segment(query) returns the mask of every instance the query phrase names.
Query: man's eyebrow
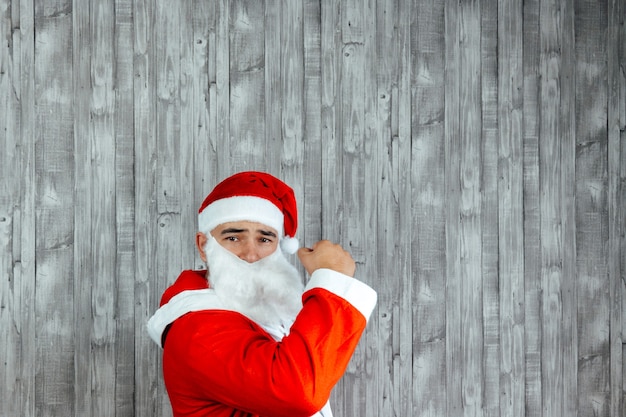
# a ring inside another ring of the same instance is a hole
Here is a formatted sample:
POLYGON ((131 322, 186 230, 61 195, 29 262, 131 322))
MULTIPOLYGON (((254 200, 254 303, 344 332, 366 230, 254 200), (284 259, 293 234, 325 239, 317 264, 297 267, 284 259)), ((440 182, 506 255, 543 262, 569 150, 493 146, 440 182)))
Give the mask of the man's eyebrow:
MULTIPOLYGON (((227 228, 221 231, 220 233, 221 235, 241 233, 245 232, 249 232, 249 230, 248 229, 244 229, 231 227, 232 228, 227 228)), ((269 230, 259 229, 258 228, 257 232, 264 236, 267 236, 276 238, 278 236, 273 232, 269 230)))
POLYGON ((247 229, 229 228, 222 230, 220 234, 223 235, 233 233, 241 233, 247 231, 247 229))
POLYGON ((274 237, 275 238, 277 237, 275 233, 273 232, 272 231, 259 229, 259 230, 256 231, 258 232, 264 236, 274 237))

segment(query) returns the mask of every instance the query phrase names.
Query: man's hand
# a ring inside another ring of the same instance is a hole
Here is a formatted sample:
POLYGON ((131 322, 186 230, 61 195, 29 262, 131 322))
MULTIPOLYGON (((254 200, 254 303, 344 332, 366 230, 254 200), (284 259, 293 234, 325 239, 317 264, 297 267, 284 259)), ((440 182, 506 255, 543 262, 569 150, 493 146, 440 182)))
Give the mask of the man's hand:
POLYGON ((344 274, 353 277, 355 272, 356 265, 350 254, 342 248, 339 244, 335 244, 327 240, 322 240, 314 244, 312 248, 302 248, 298 250, 297 254, 303 266, 310 275, 317 269, 325 268, 333 270, 344 274))

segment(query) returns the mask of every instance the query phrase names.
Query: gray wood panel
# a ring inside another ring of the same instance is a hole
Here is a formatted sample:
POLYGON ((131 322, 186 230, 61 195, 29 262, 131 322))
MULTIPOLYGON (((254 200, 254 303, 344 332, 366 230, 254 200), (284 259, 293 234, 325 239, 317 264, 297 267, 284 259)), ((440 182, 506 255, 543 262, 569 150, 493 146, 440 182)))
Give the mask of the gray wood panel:
POLYGON ((182 269, 202 267, 194 245, 197 208, 210 188, 225 176, 243 169, 265 170, 286 179, 296 191, 300 213, 299 240, 307 246, 323 237, 343 243, 356 258, 358 276, 378 290, 380 300, 354 357, 331 399, 336 416, 624 416, 626 412, 626 237, 626 1, 502 0, 443 1, 427 0, 217 1, 113 0, 0 0, 0 301, 0 416, 168 416, 172 414, 162 380, 160 352, 145 332, 145 322, 156 309, 162 292, 182 269))

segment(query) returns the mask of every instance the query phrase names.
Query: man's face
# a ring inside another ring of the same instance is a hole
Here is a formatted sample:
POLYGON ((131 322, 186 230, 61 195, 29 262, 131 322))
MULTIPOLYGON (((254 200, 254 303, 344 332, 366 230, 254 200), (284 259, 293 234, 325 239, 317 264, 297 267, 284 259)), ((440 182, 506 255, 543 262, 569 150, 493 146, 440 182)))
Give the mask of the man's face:
POLYGON ((219 244, 241 259, 250 263, 255 262, 268 256, 275 252, 279 242, 277 230, 258 222, 242 221, 223 223, 212 230, 211 234, 219 244))
POLYGON ((276 230, 259 223, 249 222, 233 222, 220 225, 207 236, 199 232, 197 241, 202 248, 200 253, 208 268, 206 276, 210 287, 229 309, 240 312, 268 329, 273 329, 270 333, 282 337, 290 327, 293 320, 302 306, 303 281, 297 269, 289 262, 278 248, 278 240, 276 230))

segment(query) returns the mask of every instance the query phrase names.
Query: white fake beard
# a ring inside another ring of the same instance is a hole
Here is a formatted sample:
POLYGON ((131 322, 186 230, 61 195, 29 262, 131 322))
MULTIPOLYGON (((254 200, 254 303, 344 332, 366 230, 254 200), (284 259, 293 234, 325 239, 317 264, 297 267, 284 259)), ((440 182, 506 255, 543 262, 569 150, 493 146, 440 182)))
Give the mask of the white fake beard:
POLYGON ((297 269, 287 261, 279 246, 274 253, 253 263, 249 263, 239 258, 218 243, 213 237, 209 235, 205 248, 209 273, 208 278, 211 286, 226 308, 239 312, 256 322, 278 340, 287 334, 296 316, 302 307, 302 299, 303 285, 297 269))

